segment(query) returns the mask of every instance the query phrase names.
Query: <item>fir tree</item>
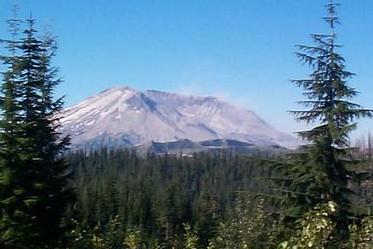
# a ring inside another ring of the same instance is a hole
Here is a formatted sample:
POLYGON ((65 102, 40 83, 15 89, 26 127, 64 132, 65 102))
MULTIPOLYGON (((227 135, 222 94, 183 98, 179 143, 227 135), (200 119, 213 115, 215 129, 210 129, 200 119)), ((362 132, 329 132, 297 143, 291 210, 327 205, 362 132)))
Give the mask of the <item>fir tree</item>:
POLYGON ((4 75, 3 88, 1 142, 6 145, 0 155, 1 169, 1 187, 0 245, 4 248, 51 248, 60 242, 62 233, 62 220, 70 193, 66 187, 67 181, 66 171, 68 167, 60 156, 68 144, 68 138, 61 138, 57 131, 58 125, 55 116, 62 107, 62 99, 53 99, 53 91, 60 81, 57 77, 57 70, 51 66, 51 60, 54 55, 54 40, 49 38, 41 39, 37 38, 37 32, 34 28, 34 21, 31 17, 27 22, 28 26, 24 32, 24 37, 16 42, 6 42, 12 49, 12 53, 5 62, 12 63, 8 70, 4 75), (8 124, 14 124, 15 128, 10 129, 8 124), (10 154, 6 149, 14 152, 10 154), (12 144, 7 140, 13 140, 12 144))
POLYGON ((21 123, 22 115, 21 109, 18 104, 21 98, 21 89, 19 79, 19 74, 21 66, 20 59, 18 52, 18 48, 20 41, 18 40, 20 20, 16 19, 16 11, 14 11, 14 17, 8 21, 9 29, 12 38, 8 40, 1 39, 1 43, 8 49, 8 55, 2 55, 1 60, 7 69, 3 74, 3 82, 1 88, 1 95, 0 100, 2 115, 0 125, 0 196, 1 200, 0 205, 0 246, 3 248, 10 248, 6 245, 18 239, 19 231, 27 231, 28 226, 22 222, 23 213, 17 208, 17 200, 24 190, 18 188, 17 184, 19 180, 16 175, 16 171, 20 166, 21 157, 19 148, 22 141, 22 136, 23 132, 21 123))
POLYGON ((285 197, 282 204, 285 220, 292 221, 319 204, 333 201, 339 207, 333 218, 336 224, 337 234, 341 235, 345 233, 351 221, 351 210, 349 182, 354 178, 355 173, 351 167, 349 133, 356 128, 356 119, 363 117, 372 117, 372 111, 363 108, 349 100, 357 95, 356 90, 349 86, 347 82, 354 74, 345 69, 345 59, 336 51, 341 47, 336 40, 336 25, 340 23, 336 12, 337 4, 330 0, 327 6, 328 16, 324 18, 330 30, 329 34, 311 34, 314 44, 310 46, 299 45, 297 55, 300 61, 310 66, 313 70, 307 79, 296 80, 292 81, 304 90, 304 94, 308 99, 299 103, 309 109, 301 111, 292 111, 298 121, 303 121, 309 124, 318 124, 310 130, 299 132, 300 137, 304 139, 308 144, 302 148, 300 152, 290 156, 290 165, 286 165, 283 177, 285 197))

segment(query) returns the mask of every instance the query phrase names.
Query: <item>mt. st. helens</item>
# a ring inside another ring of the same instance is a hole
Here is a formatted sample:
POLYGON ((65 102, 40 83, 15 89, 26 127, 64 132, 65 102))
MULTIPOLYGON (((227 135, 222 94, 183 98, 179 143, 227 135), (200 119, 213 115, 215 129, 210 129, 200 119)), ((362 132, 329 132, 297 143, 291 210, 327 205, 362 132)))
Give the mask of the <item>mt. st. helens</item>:
POLYGON ((100 93, 62 111, 61 128, 62 133, 70 135, 73 146, 138 146, 148 144, 152 142, 164 143, 187 139, 195 142, 211 140, 235 140, 259 146, 265 146, 278 145, 288 147, 293 147, 298 143, 295 138, 285 133, 280 132, 273 128, 251 111, 238 107, 214 97, 189 96, 150 90, 142 92, 126 87, 114 87, 100 93))

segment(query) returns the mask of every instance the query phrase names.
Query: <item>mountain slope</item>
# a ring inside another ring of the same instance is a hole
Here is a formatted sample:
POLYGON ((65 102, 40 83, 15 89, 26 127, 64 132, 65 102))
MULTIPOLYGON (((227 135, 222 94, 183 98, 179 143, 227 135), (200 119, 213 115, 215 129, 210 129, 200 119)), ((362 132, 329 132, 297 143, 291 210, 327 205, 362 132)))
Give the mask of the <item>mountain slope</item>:
POLYGON ((73 145, 84 145, 93 146, 102 145, 115 146, 120 145, 137 146, 151 142, 163 143, 187 139, 193 141, 202 141, 220 139, 236 140, 260 146, 280 145, 287 147, 293 147, 298 143, 292 136, 278 131, 273 128, 251 111, 236 106, 216 98, 212 97, 188 96, 157 91, 148 91, 142 92, 126 87, 116 87, 104 91, 95 96, 89 98, 78 104, 63 110, 61 114, 62 133, 71 135, 73 145))

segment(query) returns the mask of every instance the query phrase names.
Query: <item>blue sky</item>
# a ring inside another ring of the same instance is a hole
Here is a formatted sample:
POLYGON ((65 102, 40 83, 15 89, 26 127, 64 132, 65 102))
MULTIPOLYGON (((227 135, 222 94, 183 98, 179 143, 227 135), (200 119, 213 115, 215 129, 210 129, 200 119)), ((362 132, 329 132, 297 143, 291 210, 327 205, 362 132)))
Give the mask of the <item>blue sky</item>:
MULTIPOLYGON (((59 48, 55 63, 60 69, 64 82, 58 87, 58 94, 66 94, 66 105, 71 105, 112 86, 127 85, 140 90, 151 89, 201 95, 216 95, 255 111, 273 126, 284 131, 291 132, 302 129, 304 125, 296 123, 286 111, 297 108, 296 101, 303 99, 300 90, 290 83, 289 79, 304 77, 309 71, 298 62, 294 55, 294 44, 310 44, 309 34, 326 31, 326 27, 321 19, 325 14, 324 6, 327 0, 133 0, 60 0, 0 0, 0 37, 6 34, 5 20, 11 16, 11 6, 16 1, 20 6, 20 17, 28 18, 30 11, 37 20, 40 29, 50 27, 58 38, 59 48)), ((338 29, 339 41, 345 46, 340 50, 346 59, 347 68, 358 75, 349 83, 362 93, 355 101, 366 107, 373 108, 373 4, 372 0, 340 0, 342 24, 338 29)), ((355 136, 373 130, 373 121, 363 120, 355 136)))

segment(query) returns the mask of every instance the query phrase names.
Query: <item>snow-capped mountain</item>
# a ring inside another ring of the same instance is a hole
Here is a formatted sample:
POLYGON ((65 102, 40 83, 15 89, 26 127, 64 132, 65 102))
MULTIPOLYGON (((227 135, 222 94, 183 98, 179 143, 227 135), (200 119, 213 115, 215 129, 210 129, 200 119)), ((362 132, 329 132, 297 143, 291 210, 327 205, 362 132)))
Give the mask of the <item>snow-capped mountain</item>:
POLYGON ((122 145, 138 146, 153 142, 164 143, 188 139, 192 141, 203 141, 221 139, 235 140, 260 146, 280 145, 287 147, 294 147, 298 141, 290 135, 280 132, 273 128, 251 111, 236 106, 214 97, 189 96, 150 90, 142 92, 126 87, 116 87, 104 91, 95 96, 91 97, 76 105, 65 109, 61 112, 62 122, 61 130, 63 134, 70 135, 73 145, 107 145, 111 146, 122 145))

